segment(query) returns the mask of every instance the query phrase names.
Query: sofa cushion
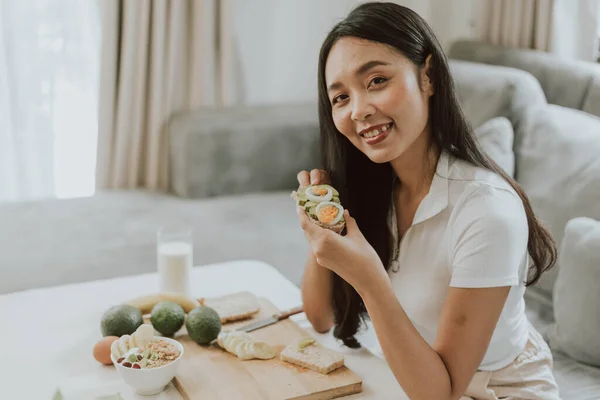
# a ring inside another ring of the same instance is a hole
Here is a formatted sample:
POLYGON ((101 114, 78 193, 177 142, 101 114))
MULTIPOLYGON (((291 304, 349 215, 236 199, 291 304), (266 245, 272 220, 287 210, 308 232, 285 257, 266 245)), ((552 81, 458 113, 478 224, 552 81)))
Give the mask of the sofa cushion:
POLYGON ((506 173, 512 177, 514 176, 514 158, 513 147, 514 135, 511 123, 506 117, 497 117, 492 119, 475 129, 475 134, 482 148, 506 173))
POLYGON ((600 367, 600 314, 597 309, 600 304, 600 222, 589 218, 576 218, 569 221, 566 227, 560 255, 561 267, 557 277, 553 299, 555 319, 555 324, 549 335, 552 348, 563 351, 573 358, 582 362, 600 367))
POLYGON ((168 125, 170 144, 170 169, 173 193, 181 197, 198 198, 296 189, 296 174, 301 170, 319 168, 319 126, 316 103, 253 106, 207 107, 174 115, 168 125))
MULTIPOLYGON (((600 202, 597 197, 600 192, 600 119, 584 112, 549 104, 546 108, 531 108, 530 112, 535 113, 535 122, 530 130, 515 148, 517 179, 529 197, 535 214, 550 230, 559 248, 567 221, 573 218, 583 216, 600 219, 600 202)), ((556 274, 561 265, 560 259, 555 268, 542 275, 542 279, 530 289, 541 292, 544 296, 551 297, 556 274)))

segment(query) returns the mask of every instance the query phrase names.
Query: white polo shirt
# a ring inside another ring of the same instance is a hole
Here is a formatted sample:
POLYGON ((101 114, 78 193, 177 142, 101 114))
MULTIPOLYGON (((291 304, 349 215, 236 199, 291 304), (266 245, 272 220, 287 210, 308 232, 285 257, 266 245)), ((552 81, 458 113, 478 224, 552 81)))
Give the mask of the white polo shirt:
MULTIPOLYGON (((438 325, 448 287, 472 288, 512 286, 488 348, 479 370, 497 370, 511 363, 524 348, 528 338, 529 324, 525 314, 524 294, 529 258, 527 249, 528 235, 528 225, 522 201, 511 186, 500 176, 490 171, 476 167, 456 158, 444 151, 440 156, 430 190, 417 209, 413 222, 402 238, 396 250, 398 256, 392 263, 389 274, 396 295, 407 314, 424 339, 431 345, 436 338, 438 325)), ((389 223, 393 232, 398 235, 393 205, 389 223)))

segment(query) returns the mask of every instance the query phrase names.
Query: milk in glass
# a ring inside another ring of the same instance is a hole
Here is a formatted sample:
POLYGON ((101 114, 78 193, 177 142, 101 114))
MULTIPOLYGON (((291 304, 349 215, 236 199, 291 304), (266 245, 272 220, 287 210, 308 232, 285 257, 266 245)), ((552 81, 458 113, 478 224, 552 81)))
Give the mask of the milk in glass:
POLYGON ((193 260, 193 247, 191 241, 191 234, 188 232, 177 232, 161 230, 158 237, 157 249, 159 282, 159 290, 162 292, 174 292, 191 295, 190 279, 193 260))

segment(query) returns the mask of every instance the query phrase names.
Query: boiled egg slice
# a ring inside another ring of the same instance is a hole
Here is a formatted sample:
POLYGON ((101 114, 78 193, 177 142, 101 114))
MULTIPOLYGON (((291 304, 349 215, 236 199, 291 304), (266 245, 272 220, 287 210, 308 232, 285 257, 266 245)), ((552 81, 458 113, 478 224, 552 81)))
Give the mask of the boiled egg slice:
POLYGON ((317 204, 315 212, 318 219, 320 223, 333 226, 337 224, 342 219, 343 215, 343 208, 339 203, 327 201, 317 204))
POLYGON ((316 186, 306 188, 306 198, 311 201, 316 203, 327 202, 331 201, 333 197, 333 192, 331 188, 328 187, 316 186))

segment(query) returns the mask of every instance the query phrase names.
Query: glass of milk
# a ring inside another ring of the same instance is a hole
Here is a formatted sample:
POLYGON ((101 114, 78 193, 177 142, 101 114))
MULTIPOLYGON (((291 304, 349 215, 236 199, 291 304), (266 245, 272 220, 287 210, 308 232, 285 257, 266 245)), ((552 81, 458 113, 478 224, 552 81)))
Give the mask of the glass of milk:
POLYGON ((157 257, 159 281, 159 290, 162 292, 174 292, 189 295, 191 295, 190 281, 191 277, 191 270, 193 263, 193 252, 192 233, 190 229, 170 228, 160 228, 157 233, 157 257))

